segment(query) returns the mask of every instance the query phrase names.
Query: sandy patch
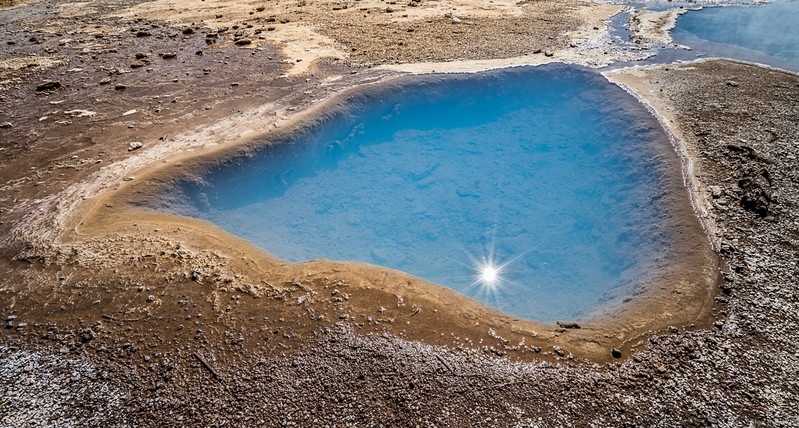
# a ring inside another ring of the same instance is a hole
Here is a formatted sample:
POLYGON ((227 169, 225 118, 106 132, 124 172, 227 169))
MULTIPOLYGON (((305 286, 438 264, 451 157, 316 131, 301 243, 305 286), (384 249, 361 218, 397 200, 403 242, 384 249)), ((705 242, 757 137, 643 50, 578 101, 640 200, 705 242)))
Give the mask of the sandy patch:
POLYGON ((257 32, 254 43, 274 43, 279 46, 286 61, 293 64, 288 74, 294 75, 308 72, 313 62, 324 57, 344 59, 360 64, 402 64, 397 70, 410 71, 405 64, 422 64, 412 70, 432 71, 431 63, 452 62, 451 70, 468 70, 527 64, 537 64, 558 60, 596 66, 609 64, 612 55, 607 54, 607 32, 605 20, 623 8, 616 6, 567 1, 534 3, 503 0, 489 3, 467 0, 389 4, 374 0, 359 2, 288 1, 280 2, 231 2, 220 0, 198 1, 156 0, 116 12, 115 16, 166 21, 174 25, 200 25, 219 30, 232 26, 239 33, 257 32), (556 53, 543 59, 528 56, 545 51, 556 53), (590 46, 587 57, 585 47, 574 53, 570 52, 579 46, 590 46), (491 60, 478 65, 458 62, 491 60))
POLYGON ((31 55, 0 59, 0 91, 7 89, 22 82, 22 76, 32 73, 53 68, 67 64, 67 60, 56 57, 47 57, 31 55))

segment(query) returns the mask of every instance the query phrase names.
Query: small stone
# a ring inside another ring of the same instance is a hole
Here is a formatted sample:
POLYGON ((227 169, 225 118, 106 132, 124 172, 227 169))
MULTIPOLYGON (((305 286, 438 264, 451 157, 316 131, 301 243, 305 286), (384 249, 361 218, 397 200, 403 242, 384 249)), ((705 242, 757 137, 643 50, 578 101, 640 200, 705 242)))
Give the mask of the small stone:
POLYGON ((722 187, 718 186, 708 186, 708 190, 710 191, 711 195, 712 198, 717 199, 722 196, 723 191, 722 187))
POLYGON ((128 88, 127 87, 127 86, 123 84, 119 83, 118 82, 115 86, 115 90, 122 91, 128 88))
POLYGON ((194 281, 196 281, 201 277, 202 273, 203 272, 199 269, 195 269, 192 273, 191 275, 191 279, 194 281))
POLYGON ((546 57, 553 57, 554 55, 554 53, 550 51, 545 51, 544 54, 546 57))
POLYGON ((463 21, 462 20, 456 17, 454 17, 451 19, 451 23, 454 24, 459 24, 463 21))
POLYGON ((140 38, 143 37, 147 37, 151 35, 151 33, 145 30, 138 30, 135 35, 140 38))
POLYGON ((241 38, 243 39, 239 39, 234 42, 235 45, 240 46, 250 45, 252 42, 251 40, 246 38, 241 38))
POLYGON ((0 123, 0 129, 9 129, 13 126, 11 122, 4 122, 0 123))
POLYGON ((185 35, 190 35, 194 33, 194 29, 190 27, 185 29, 181 32, 185 35))
POLYGON ((130 152, 141 148, 142 146, 143 148, 143 143, 141 142, 130 142, 127 150, 130 152))
POLYGON ((85 343, 90 342, 95 336, 93 331, 89 329, 85 329, 87 330, 82 331, 80 335, 81 341, 85 343))
POLYGON ((731 80, 726 82, 726 85, 730 87, 738 87, 739 85, 739 83, 731 80))
POLYGON ((107 77, 104 78, 99 81, 100 86, 101 85, 106 85, 111 83, 111 79, 107 77))
POLYGON ((561 327, 565 329, 579 329, 581 328, 579 324, 574 322, 567 322, 557 321, 556 324, 561 327))
POLYGON ((33 366, 29 364, 23 368, 24 373, 25 372, 29 372, 33 370, 33 366))
POLYGON ((164 59, 172 59, 176 58, 177 54, 174 52, 163 52, 159 53, 159 56, 164 59))
POLYGON ((617 359, 622 357, 622 353, 619 349, 615 348, 612 348, 611 351, 611 355, 612 357, 617 359))
POLYGON ((143 67, 148 64, 148 62, 140 60, 134 60, 130 65, 130 67, 134 69, 143 67))
POLYGON ((155 296, 151 294, 152 295, 148 295, 147 300, 147 302, 153 302, 155 300, 155 296))
POLYGON ((36 88, 36 91, 42 92, 43 91, 52 91, 58 89, 62 86, 60 82, 59 81, 51 80, 45 80, 38 84, 36 88))
POLYGON ((149 57, 149 54, 148 54, 144 52, 138 52, 135 54, 135 58, 141 60, 149 57))

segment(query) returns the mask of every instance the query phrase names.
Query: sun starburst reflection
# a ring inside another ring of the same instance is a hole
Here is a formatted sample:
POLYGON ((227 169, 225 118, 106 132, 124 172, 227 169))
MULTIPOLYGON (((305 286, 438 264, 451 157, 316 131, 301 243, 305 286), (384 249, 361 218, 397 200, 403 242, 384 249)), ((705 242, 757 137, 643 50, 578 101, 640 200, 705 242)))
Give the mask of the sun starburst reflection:
POLYGON ((512 294, 506 294, 510 289, 518 285, 513 281, 514 271, 512 264, 530 253, 532 249, 518 253, 508 258, 506 254, 496 254, 496 240, 492 235, 484 248, 481 256, 464 248, 464 252, 471 263, 462 265, 471 271, 470 284, 461 291, 489 305, 495 305, 501 300, 509 298, 512 294))
POLYGON ((488 264, 481 267, 481 281, 489 285, 494 284, 498 278, 499 272, 492 264, 488 264))

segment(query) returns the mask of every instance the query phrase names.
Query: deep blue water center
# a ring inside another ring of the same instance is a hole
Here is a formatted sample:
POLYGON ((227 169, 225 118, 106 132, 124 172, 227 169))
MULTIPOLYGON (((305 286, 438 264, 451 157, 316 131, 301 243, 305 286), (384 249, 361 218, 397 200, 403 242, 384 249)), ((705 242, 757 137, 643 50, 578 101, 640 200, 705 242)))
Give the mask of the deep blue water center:
POLYGON ((691 11, 681 16, 673 33, 675 42, 693 47, 695 51, 707 53, 712 56, 721 56, 754 61, 793 70, 799 70, 799 1, 779 1, 754 7, 735 6, 706 8, 699 11, 691 11))
POLYGON ((454 289, 515 316, 537 320, 578 319, 624 288, 640 283, 652 270, 650 261, 667 250, 665 196, 669 142, 656 120, 634 99, 596 73, 571 67, 550 67, 471 75, 411 79, 352 97, 312 127, 272 141, 253 156, 241 157, 215 166, 198 180, 184 180, 165 202, 168 211, 206 219, 288 261, 296 262, 319 258, 364 262, 396 269, 454 289), (499 269, 496 281, 482 281, 480 266, 490 264, 499 269))

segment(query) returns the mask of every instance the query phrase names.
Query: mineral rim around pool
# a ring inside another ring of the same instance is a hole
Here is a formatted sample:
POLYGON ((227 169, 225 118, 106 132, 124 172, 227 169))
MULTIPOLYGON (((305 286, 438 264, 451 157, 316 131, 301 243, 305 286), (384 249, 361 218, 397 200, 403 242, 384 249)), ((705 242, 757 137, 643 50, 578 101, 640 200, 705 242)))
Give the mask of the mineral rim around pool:
POLYGON ((555 66, 466 75, 406 78, 356 93, 292 132, 275 137, 265 136, 255 152, 209 163, 197 173, 164 190, 154 205, 159 210, 208 220, 289 262, 322 258, 362 262, 397 269, 456 290, 510 314, 540 321, 588 318, 603 306, 638 293, 685 261, 683 231, 700 229, 682 180, 680 162, 659 122, 636 100, 598 74, 573 67, 555 66))

